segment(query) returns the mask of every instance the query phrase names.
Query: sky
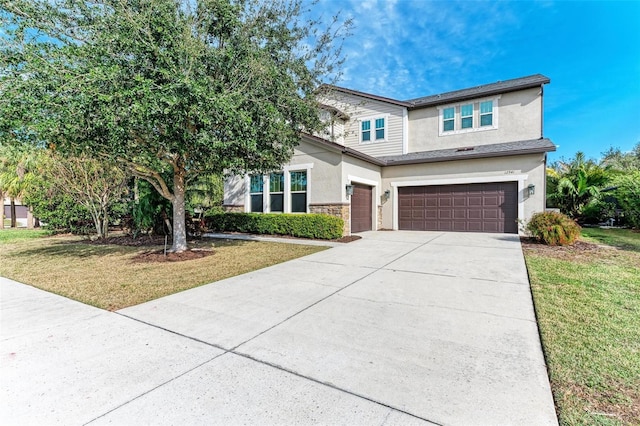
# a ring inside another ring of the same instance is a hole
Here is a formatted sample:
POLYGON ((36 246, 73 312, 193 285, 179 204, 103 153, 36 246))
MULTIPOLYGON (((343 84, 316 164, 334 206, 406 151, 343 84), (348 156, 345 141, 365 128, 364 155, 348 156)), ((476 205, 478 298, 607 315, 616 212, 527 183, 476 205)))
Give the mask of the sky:
POLYGON ((313 14, 328 17, 340 11, 342 17, 353 18, 354 27, 343 48, 345 59, 339 86, 400 100, 406 100, 536 74, 546 75, 552 82, 544 87, 544 135, 558 146, 557 152, 549 154, 549 161, 572 158, 578 150, 595 159, 612 146, 627 153, 640 141, 640 1, 491 1, 367 0, 320 0, 313 10, 313 14))

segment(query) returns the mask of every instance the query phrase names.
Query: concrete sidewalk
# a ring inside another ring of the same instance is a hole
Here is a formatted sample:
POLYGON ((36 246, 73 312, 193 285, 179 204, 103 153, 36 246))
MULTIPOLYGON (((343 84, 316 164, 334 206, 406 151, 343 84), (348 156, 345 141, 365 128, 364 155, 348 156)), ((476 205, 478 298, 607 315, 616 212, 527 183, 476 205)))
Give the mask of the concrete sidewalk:
POLYGON ((516 235, 397 232, 366 232, 363 239, 282 264, 187 291, 113 313, 106 312, 2 279, 2 363, 0 370, 3 423, 128 424, 504 424, 557 424, 540 344, 522 252, 516 235))

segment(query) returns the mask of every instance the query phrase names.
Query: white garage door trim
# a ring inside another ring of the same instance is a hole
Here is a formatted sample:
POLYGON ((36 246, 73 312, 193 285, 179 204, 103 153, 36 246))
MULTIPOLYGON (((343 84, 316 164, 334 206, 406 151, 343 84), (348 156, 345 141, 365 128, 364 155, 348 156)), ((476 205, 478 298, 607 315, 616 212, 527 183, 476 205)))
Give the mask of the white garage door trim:
POLYGON ((393 230, 399 230, 398 217, 399 214, 398 193, 398 187, 419 186, 446 185, 464 184, 485 183, 508 182, 518 181, 518 220, 524 218, 524 184, 529 175, 523 174, 511 174, 509 175, 486 176, 480 177, 452 178, 424 180, 391 182, 390 184, 393 189, 392 207, 393 217, 393 230))

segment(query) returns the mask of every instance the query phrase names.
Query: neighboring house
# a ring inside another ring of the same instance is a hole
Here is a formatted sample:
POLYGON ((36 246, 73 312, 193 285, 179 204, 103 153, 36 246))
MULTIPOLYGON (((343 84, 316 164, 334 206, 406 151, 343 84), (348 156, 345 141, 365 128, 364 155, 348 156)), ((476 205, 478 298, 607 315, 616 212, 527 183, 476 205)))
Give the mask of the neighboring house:
MULTIPOLYGON (((26 227, 28 223, 29 210, 27 206, 22 205, 20 199, 15 199, 14 202, 16 214, 16 218, 17 226, 22 227, 26 227)), ((3 207, 4 218, 8 223, 12 217, 11 212, 11 199, 7 197, 4 198, 3 207)))
POLYGON ((396 100, 334 86, 323 101, 322 117, 327 123, 327 131, 321 135, 303 135, 290 162, 274 174, 230 177, 225 183, 225 206, 228 211, 255 212, 325 213, 342 217, 345 221, 345 234, 377 229, 512 233, 520 231, 518 221, 526 221, 535 213, 545 210, 545 176, 547 152, 556 150, 554 144, 543 136, 543 86, 551 81, 540 74, 406 101, 396 100))

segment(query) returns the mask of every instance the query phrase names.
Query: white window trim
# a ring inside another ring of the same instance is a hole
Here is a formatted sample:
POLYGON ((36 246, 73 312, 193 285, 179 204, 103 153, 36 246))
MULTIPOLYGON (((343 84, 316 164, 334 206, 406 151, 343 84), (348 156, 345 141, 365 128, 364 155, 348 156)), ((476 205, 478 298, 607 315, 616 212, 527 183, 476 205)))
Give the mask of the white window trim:
POLYGON ((525 182, 529 176, 526 174, 508 174, 506 175, 498 175, 477 177, 451 178, 425 180, 407 181, 389 182, 393 190, 392 203, 392 227, 394 231, 399 229, 399 216, 398 191, 398 187, 419 186, 446 185, 484 183, 509 182, 518 181, 518 220, 524 219, 524 206, 525 196, 524 198, 525 182))
POLYGON ((387 142, 389 138, 389 118, 390 114, 384 114, 380 115, 362 117, 358 118, 358 140, 360 145, 367 145, 371 144, 387 142), (384 139, 375 139, 376 133, 375 120, 378 119, 385 119, 384 134, 384 139), (362 122, 369 121, 370 125, 371 139, 368 141, 362 141, 362 122))
MULTIPOLYGON (((283 206, 283 212, 272 212, 275 213, 291 213, 291 190, 290 186, 291 182, 290 172, 301 171, 305 171, 307 175, 306 202, 306 213, 309 213, 309 208, 311 188, 311 178, 310 180, 311 170, 315 164, 311 163, 303 163, 305 164, 288 165, 274 173, 284 173, 284 190, 283 195, 284 199, 283 206)), ((269 188, 270 178, 270 173, 263 174, 263 213, 272 213, 270 210, 270 192, 269 188)), ((245 212, 251 212, 250 176, 250 175, 245 175, 245 212)), ((297 214, 305 214, 298 211, 297 214)))
POLYGON ((494 130, 498 129, 498 113, 499 109, 498 100, 502 97, 500 96, 493 97, 474 99, 470 101, 465 101, 453 104, 438 106, 438 118, 439 122, 438 126, 439 130, 439 136, 446 136, 483 131, 494 130), (491 126, 480 126, 480 103, 488 101, 493 101, 493 106, 492 110, 493 117, 491 126), (461 106, 471 104, 473 105, 473 116, 472 114, 473 126, 470 128, 461 129, 461 123, 462 119, 461 112, 461 106), (443 114, 444 110, 449 108, 454 108, 454 130, 450 131, 444 131, 444 125, 443 114))

